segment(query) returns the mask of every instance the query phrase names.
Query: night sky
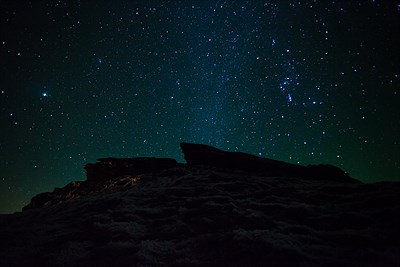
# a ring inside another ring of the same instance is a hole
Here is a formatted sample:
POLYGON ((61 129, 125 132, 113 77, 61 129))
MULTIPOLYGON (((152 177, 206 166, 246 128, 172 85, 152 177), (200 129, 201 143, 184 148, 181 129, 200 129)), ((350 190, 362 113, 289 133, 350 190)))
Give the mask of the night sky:
POLYGON ((143 156, 172 157, 184 163, 179 143, 183 141, 209 144, 225 150, 239 151, 300 164, 329 163, 340 167, 362 181, 400 180, 400 48, 400 1, 146 1, 28 1, 2 0, 0 7, 0 213, 18 211, 35 194, 63 186, 72 180, 85 180, 84 164, 102 157, 132 157, 143 156))

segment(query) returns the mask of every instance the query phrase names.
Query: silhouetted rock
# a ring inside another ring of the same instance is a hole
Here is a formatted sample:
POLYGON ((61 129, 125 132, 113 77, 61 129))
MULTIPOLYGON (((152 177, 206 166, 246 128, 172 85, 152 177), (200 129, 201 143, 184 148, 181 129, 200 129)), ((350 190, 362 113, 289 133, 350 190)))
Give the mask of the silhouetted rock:
POLYGON ((46 204, 50 203, 52 199, 51 194, 50 192, 45 192, 37 195, 32 198, 30 203, 26 206, 21 209, 24 211, 30 209, 41 208, 45 206, 46 206, 46 204))
POLYGON ((31 209, 41 208, 60 203, 66 201, 82 194, 82 186, 84 182, 72 182, 61 188, 56 188, 51 192, 47 192, 39 194, 31 199, 31 202, 26 206, 22 208, 23 211, 31 209))
POLYGON ((319 179, 334 180, 344 182, 360 182, 357 180, 352 178, 340 168, 327 164, 303 166, 266 158, 263 158, 240 152, 226 152, 210 146, 201 144, 181 143, 180 145, 186 161, 189 165, 204 165, 231 170, 240 170, 253 173, 258 173, 265 176, 280 177, 300 177, 306 179, 319 179))
MULTIPOLYGON (((22 209, 25 210, 46 207, 73 199, 80 196, 86 195, 91 193, 120 188, 135 184, 137 175, 148 173, 161 173, 165 174, 177 172, 179 174, 186 165, 177 163, 175 159, 165 158, 142 157, 138 158, 99 158, 97 163, 90 163, 85 165, 85 169, 87 174, 87 180, 80 182, 73 182, 62 188, 57 188, 52 192, 42 193, 32 198, 31 202, 22 209)), ((295 177, 305 179, 318 179, 342 182, 360 182, 350 177, 340 169, 331 165, 313 165, 303 166, 270 159, 239 152, 227 152, 207 145, 186 143, 180 143, 188 167, 190 166, 200 165, 214 167, 228 171, 233 171, 238 170, 250 173, 255 173, 267 177, 295 177)))
POLYGON ((303 166, 265 158, 261 158, 256 156, 240 152, 228 152, 209 146, 201 144, 181 143, 180 145, 188 165, 177 163, 176 159, 166 158, 143 157, 135 158, 99 158, 97 163, 90 163, 85 165, 87 180, 80 182, 73 182, 62 188, 57 188, 52 192, 42 193, 32 198, 31 202, 22 209, 25 210, 46 207, 73 199, 77 197, 96 192, 120 188, 135 184, 137 176, 141 174, 162 172, 165 174, 177 172, 179 175, 183 171, 182 167, 200 165, 218 168, 229 172, 238 170, 267 177, 287 177, 319 180, 317 179, 350 183, 359 182, 337 167, 325 164, 303 166))
POLYGON ((87 182, 96 182, 108 180, 120 177, 126 175, 136 175, 144 173, 159 172, 165 169, 178 166, 178 164, 175 159, 167 158, 141 157, 136 158, 102 158, 97 160, 100 162, 94 163, 90 163, 85 165, 85 169, 87 174, 87 182))
POLYGON ((228 152, 206 145, 201 144, 181 143, 180 146, 184 155, 184 158, 189 165, 204 165, 233 170, 241 170, 253 172, 267 172, 272 175, 276 175, 283 176, 282 173, 288 172, 291 170, 286 170, 285 167, 299 167, 290 165, 284 162, 256 157, 256 156, 240 152, 228 152))
POLYGON ((317 165, 310 165, 306 166, 306 176, 310 178, 319 179, 324 179, 336 181, 341 182, 352 182, 359 183, 360 181, 350 177, 349 174, 337 167, 329 164, 321 164, 317 165))
POLYGON ((87 165, 88 181, 70 183, 63 188, 35 196, 24 212, 8 215, 0 215, 0 266, 75 266, 79 267, 138 266, 307 266, 315 267, 399 266, 400 229, 400 182, 370 184, 356 183, 339 168, 329 165, 316 165, 302 166, 253 156, 248 154, 222 151, 208 146, 183 143, 182 147, 188 164, 179 164, 172 160, 148 158, 130 159, 101 159, 98 163, 87 165))
POLYGON ((100 162, 87 164, 85 166, 87 174, 87 181, 73 182, 62 188, 55 188, 53 192, 42 193, 32 198, 31 202, 21 210, 26 210, 46 207, 68 201, 78 197, 88 195, 88 194, 120 189, 134 185, 137 181, 137 175, 145 173, 157 173, 166 169, 181 166, 174 159, 164 158, 143 157, 139 158, 102 158, 97 160, 100 162))

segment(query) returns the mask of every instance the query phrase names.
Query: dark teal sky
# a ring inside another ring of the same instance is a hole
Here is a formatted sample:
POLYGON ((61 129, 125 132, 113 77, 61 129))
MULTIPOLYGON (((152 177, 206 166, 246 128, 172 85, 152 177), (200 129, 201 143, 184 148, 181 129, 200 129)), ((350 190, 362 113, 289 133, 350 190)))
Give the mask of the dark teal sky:
POLYGON ((399 110, 400 60, 399 51, 400 1, 95 1, 6 1, 0 2, 0 212, 12 212, 20 209, 35 194, 66 185, 70 180, 84 180, 83 165, 101 157, 124 157, 147 156, 171 157, 183 161, 178 144, 183 141, 209 144, 226 150, 243 152, 301 164, 326 163, 337 165, 354 177, 366 182, 400 179, 400 114, 399 110))

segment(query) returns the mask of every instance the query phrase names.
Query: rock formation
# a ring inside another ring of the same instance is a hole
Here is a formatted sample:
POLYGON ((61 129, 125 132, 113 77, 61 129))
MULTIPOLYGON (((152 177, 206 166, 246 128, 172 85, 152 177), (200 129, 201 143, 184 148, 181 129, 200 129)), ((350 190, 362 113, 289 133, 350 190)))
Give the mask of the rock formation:
POLYGON ((344 182, 359 182, 358 180, 350 178, 350 176, 339 168, 328 164, 312 165, 305 166, 288 163, 267 158, 262 158, 249 154, 238 152, 226 152, 210 146, 200 144, 182 143, 180 145, 186 161, 189 165, 202 165, 211 166, 224 169, 233 170, 240 170, 253 173, 259 173, 260 175, 274 177, 295 177, 307 179, 326 179, 344 182))
POLYGON ((45 207, 66 201, 82 193, 82 187, 81 182, 72 182, 61 188, 55 188, 53 192, 47 192, 39 194, 33 197, 30 202, 27 206, 23 207, 23 210, 26 210, 38 208, 45 207))
POLYGON ((53 192, 45 192, 33 197, 31 201, 27 206, 23 207, 24 212, 26 210, 50 206, 61 203, 83 196, 93 193, 119 189, 134 185, 137 181, 137 175, 145 173, 157 173, 169 168, 180 166, 175 159, 165 158, 142 157, 138 158, 99 158, 97 163, 90 163, 85 165, 86 174, 87 180, 79 182, 72 182, 62 188, 55 188, 53 192))
POLYGON ((120 177, 126 175, 136 175, 144 173, 156 173, 168 168, 176 167, 178 164, 175 159, 167 158, 141 157, 136 158, 102 158, 97 160, 100 162, 86 164, 85 167, 87 179, 88 182, 97 182, 104 181, 120 177))
POLYGON ((178 164, 175 160, 148 158, 124 159, 107 158, 86 166, 87 181, 74 182, 50 192, 37 195, 22 212, 0 216, 0 266, 75 266, 79 267, 138 266, 279 266, 313 267, 399 266, 400 183, 390 182, 371 184, 357 182, 340 169, 330 165, 316 165, 302 166, 236 152, 226 152, 209 146, 185 143, 181 145, 187 164, 178 164))
POLYGON ((339 168, 331 165, 313 165, 303 166, 270 159, 239 152, 228 152, 206 145, 201 144, 181 143, 180 145, 187 164, 179 164, 175 159, 167 158, 142 157, 136 158, 99 158, 97 163, 90 163, 85 165, 87 181, 73 182, 62 188, 57 188, 52 192, 42 193, 32 198, 31 202, 22 209, 25 210, 50 206, 55 204, 64 202, 90 193, 104 191, 135 184, 135 180, 138 175, 148 173, 158 173, 173 168, 183 168, 193 166, 205 166, 217 168, 228 172, 235 171, 241 171, 249 173, 261 175, 267 177, 294 177, 304 179, 319 179, 350 183, 360 182, 351 177, 339 168))

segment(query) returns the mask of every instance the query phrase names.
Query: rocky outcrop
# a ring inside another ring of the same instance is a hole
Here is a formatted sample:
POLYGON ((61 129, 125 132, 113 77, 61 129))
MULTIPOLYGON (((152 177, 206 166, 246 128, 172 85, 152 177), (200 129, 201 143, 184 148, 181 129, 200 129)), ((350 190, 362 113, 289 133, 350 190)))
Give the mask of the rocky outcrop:
POLYGON ((321 179, 334 180, 342 182, 359 182, 359 181, 350 177, 349 175, 339 168, 334 166, 325 164, 304 166, 266 158, 263 158, 240 152, 228 152, 206 145, 201 144, 181 143, 180 145, 186 161, 189 165, 204 165, 211 166, 223 169, 238 170, 254 173, 258 173, 264 176, 275 177, 294 177, 308 179, 321 179))
POLYGON ((56 204, 61 203, 96 192, 102 192, 129 187, 135 185, 139 179, 137 175, 148 173, 157 173, 169 168, 180 166, 174 159, 166 158, 143 157, 139 158, 99 158, 97 163, 90 163, 85 165, 87 180, 79 182, 72 182, 62 188, 55 188, 53 192, 47 192, 36 195, 27 206, 23 207, 23 210, 33 209, 51 206, 56 204))
POLYGON ((305 176, 311 179, 320 179, 336 181, 340 182, 359 183, 360 183, 360 181, 350 177, 348 173, 344 172, 343 170, 338 167, 328 164, 320 164, 316 165, 309 165, 305 167, 305 176))
POLYGON ((95 193, 105 193, 114 191, 123 190, 131 187, 137 184, 140 179, 138 176, 132 175, 127 175, 126 176, 122 176, 113 179, 95 182, 82 181, 78 182, 72 182, 62 188, 56 188, 51 192, 47 192, 39 194, 33 197, 28 205, 22 208, 23 211, 32 209, 43 208, 66 202, 89 195, 95 193))
POLYGON ((104 158, 98 159, 98 162, 86 164, 85 168, 87 175, 87 180, 80 182, 73 182, 62 188, 57 188, 52 192, 41 193, 32 198, 31 202, 22 209, 26 210, 50 206, 93 193, 94 192, 102 192, 112 190, 116 190, 134 185, 139 181, 138 175, 150 173, 155 174, 160 173, 164 176, 179 176, 185 169, 189 169, 193 166, 207 166, 221 169, 225 172, 230 172, 239 170, 251 174, 255 174, 267 177, 285 177, 298 178, 310 180, 318 180, 335 181, 349 183, 354 183, 359 182, 351 177, 339 168, 331 165, 313 165, 303 166, 270 159, 239 152, 228 152, 207 145, 186 143, 180 143, 187 164, 179 164, 175 159, 167 158, 142 157, 136 158, 104 158))
POLYGON ((56 188, 51 192, 47 192, 39 194, 32 198, 30 203, 21 210, 26 210, 38 208, 47 207, 59 203, 66 201, 82 194, 82 191, 84 186, 84 182, 72 182, 62 188, 56 188))
POLYGON ((272 176, 286 176, 293 172, 294 173, 298 172, 303 167, 298 165, 290 164, 283 162, 266 158, 262 158, 252 155, 240 152, 228 152, 206 145, 201 144, 181 143, 180 145, 186 161, 189 165, 202 165, 211 166, 224 169, 249 171, 250 172, 266 173, 272 176))
MULTIPOLYGON (((188 163, 158 172, 117 176, 125 172, 110 171, 110 179, 104 181, 100 179, 74 183, 34 197, 28 211, 9 215, 0 215, 0 266, 38 266, 49 267, 60 266, 95 267, 122 266, 306 266, 318 267, 333 266, 347 267, 360 266, 399 266, 400 182, 388 182, 376 184, 350 183, 349 178, 340 169, 330 165, 302 166, 264 159, 241 153, 230 153, 201 145, 183 144, 188 163), (334 180, 343 177, 343 183, 334 180)), ((132 161, 118 160, 105 165, 115 170, 116 165, 132 161)), ((139 167, 120 167, 137 172, 139 167)))
POLYGON ((85 165, 85 169, 87 174, 87 182, 97 182, 104 181, 117 178, 126 175, 136 175, 146 173, 154 173, 162 171, 165 169, 175 167, 179 165, 175 159, 167 158, 141 157, 136 158, 104 158, 98 159, 98 163, 90 163, 85 165))

